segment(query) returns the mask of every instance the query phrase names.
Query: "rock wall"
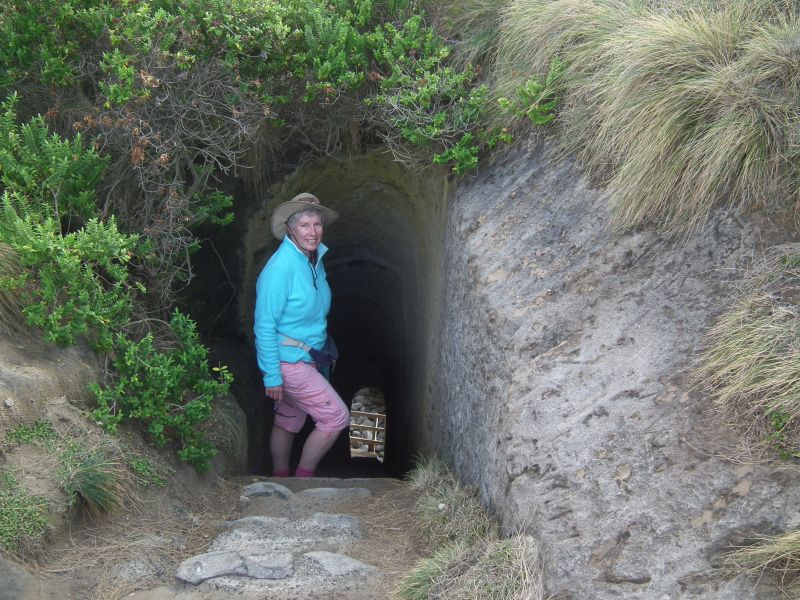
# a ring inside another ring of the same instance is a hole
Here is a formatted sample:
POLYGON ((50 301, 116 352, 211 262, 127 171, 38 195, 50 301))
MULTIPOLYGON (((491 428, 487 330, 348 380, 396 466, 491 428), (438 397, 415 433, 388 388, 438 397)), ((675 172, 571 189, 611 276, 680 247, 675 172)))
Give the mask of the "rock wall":
POLYGON ((428 441, 451 460, 461 478, 475 485, 506 528, 523 528, 543 541, 548 592, 570 599, 778 598, 776 591, 748 579, 725 580, 710 570, 721 550, 753 533, 777 532, 799 525, 800 483, 786 465, 746 465, 723 459, 736 443, 710 412, 708 400, 688 379, 703 332, 719 311, 745 266, 781 236, 781 230, 719 214, 702 230, 672 243, 644 231, 614 237, 608 227, 607 197, 587 185, 568 162, 550 161, 545 144, 507 154, 459 189, 449 208, 446 248, 446 288, 440 328, 439 379, 434 389, 438 404, 428 407, 428 441))

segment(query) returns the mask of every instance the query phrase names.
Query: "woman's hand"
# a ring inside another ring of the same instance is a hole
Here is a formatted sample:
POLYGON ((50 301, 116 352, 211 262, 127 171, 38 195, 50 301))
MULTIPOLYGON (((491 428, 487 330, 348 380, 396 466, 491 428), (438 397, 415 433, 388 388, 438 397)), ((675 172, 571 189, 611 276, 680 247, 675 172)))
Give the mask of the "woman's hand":
POLYGON ((268 387, 265 388, 266 396, 272 399, 275 403, 281 402, 282 398, 282 385, 278 385, 280 386, 268 387))

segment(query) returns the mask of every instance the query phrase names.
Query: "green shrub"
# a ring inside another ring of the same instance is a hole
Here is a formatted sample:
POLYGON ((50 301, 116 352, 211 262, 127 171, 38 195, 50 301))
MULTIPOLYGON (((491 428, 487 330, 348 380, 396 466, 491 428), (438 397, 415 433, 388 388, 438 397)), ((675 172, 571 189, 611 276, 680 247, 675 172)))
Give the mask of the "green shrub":
POLYGON ((47 506, 43 499, 32 495, 25 490, 12 473, 4 469, 0 469, 0 549, 11 554, 25 553, 30 549, 38 545, 45 532, 47 522, 46 517, 47 506))
POLYGON ((48 341, 63 345, 75 343, 77 336, 85 336, 97 350, 111 350, 113 332, 122 327, 131 317, 133 305, 129 289, 127 265, 137 241, 136 237, 120 233, 113 218, 105 224, 92 218, 82 229, 66 235, 59 235, 57 224, 50 218, 40 222, 33 218, 20 216, 6 191, 0 217, 0 231, 18 252, 21 264, 28 270, 12 284, 20 291, 28 324, 40 328, 48 341))
MULTIPOLYGON (((141 244, 138 236, 120 232, 113 216, 105 222, 89 215, 93 189, 106 162, 93 151, 83 151, 79 138, 67 147, 56 137, 47 135, 44 120, 37 118, 20 127, 14 120, 14 98, 5 103, 2 124, 9 136, 7 146, 0 145, 0 171, 4 188, 0 213, 0 236, 14 250, 20 269, 3 278, 0 284, 17 298, 29 325, 38 327, 48 341, 63 345, 75 343, 79 336, 86 338, 96 350, 111 352, 112 363, 117 372, 115 385, 102 391, 96 386, 99 404, 98 418, 112 428, 124 418, 143 420, 159 446, 175 435, 180 446, 178 456, 203 470, 215 452, 195 427, 207 420, 215 394, 226 392, 230 374, 220 367, 220 382, 211 376, 206 359, 206 350, 200 343, 193 323, 176 311, 164 336, 175 344, 173 348, 156 349, 152 334, 141 338, 131 326, 136 296, 147 291, 131 274, 131 266, 136 260, 145 265, 151 261, 149 240, 141 244), (66 147, 75 155, 62 161, 66 147)), ((199 201, 197 220, 229 221, 217 212, 230 204, 228 196, 200 191, 211 199, 199 201)), ((99 467, 102 462, 92 458, 87 466, 99 467)), ((101 497, 95 504, 89 496, 89 504, 105 505, 101 497)))
POLYGON ((109 159, 100 157, 94 149, 86 147, 80 135, 70 141, 50 132, 43 118, 38 116, 23 124, 17 124, 17 96, 13 95, 0 105, 0 138, 3 142, 0 146, 0 180, 3 189, 14 198, 24 198, 24 202, 17 202, 17 210, 25 209, 20 218, 29 217, 38 221, 53 219, 58 226, 59 233, 81 225, 96 214, 95 200, 96 189, 109 159))
POLYGON ((557 105, 563 75, 566 68, 563 62, 555 57, 551 62, 548 72, 543 81, 538 78, 529 77, 520 83, 512 98, 500 97, 496 100, 503 114, 507 114, 517 118, 524 117, 531 123, 535 125, 546 125, 555 119, 555 109, 557 105))
POLYGON ((208 377, 207 350, 199 341, 194 322, 176 310, 169 325, 176 336, 174 347, 160 349, 155 346, 153 337, 149 334, 139 341, 134 341, 121 334, 116 337, 113 363, 116 382, 102 388, 98 385, 93 386, 100 407, 94 412, 94 417, 112 432, 123 419, 134 419, 144 424, 158 446, 165 446, 173 435, 179 445, 178 456, 202 471, 208 468, 210 459, 217 453, 198 428, 211 416, 212 402, 216 396, 226 393, 232 377, 224 367, 217 369, 220 381, 208 377))

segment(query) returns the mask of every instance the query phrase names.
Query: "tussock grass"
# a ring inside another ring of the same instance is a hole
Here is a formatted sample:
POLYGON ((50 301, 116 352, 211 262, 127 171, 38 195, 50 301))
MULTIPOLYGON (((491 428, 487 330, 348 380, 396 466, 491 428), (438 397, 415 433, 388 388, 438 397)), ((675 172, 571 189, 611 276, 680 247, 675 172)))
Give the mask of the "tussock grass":
POLYGON ((482 600, 486 599, 533 600, 543 597, 541 571, 538 567, 538 549, 529 537, 514 536, 506 539, 489 539, 482 544, 472 545, 457 543, 441 547, 428 558, 422 560, 402 578, 400 598, 404 600, 482 600))
POLYGON ((733 426, 743 432, 748 443, 756 449, 776 449, 784 457, 800 455, 800 245, 792 244, 777 248, 752 269, 755 274, 743 284, 740 296, 733 305, 707 332, 706 348, 700 356, 700 366, 696 375, 701 386, 710 391, 716 407, 733 426))
POLYGON ((480 503, 473 490, 459 483, 441 460, 436 457, 422 462, 411 473, 409 478, 417 493, 414 511, 418 522, 417 529, 428 547, 433 548, 456 542, 471 544, 486 537, 492 528, 492 524, 480 503))
POLYGON ((20 425, 7 433, 6 442, 13 444, 34 444, 43 448, 48 457, 46 473, 55 480, 70 499, 71 504, 81 507, 94 516, 111 511, 129 502, 133 498, 130 491, 133 481, 132 472, 123 459, 123 451, 112 439, 104 435, 95 436, 89 435, 78 436, 57 430, 50 421, 42 419, 30 425, 20 425))
POLYGON ((65 490, 75 502, 79 502, 89 513, 96 515, 116 509, 124 503, 129 490, 128 474, 124 467, 117 459, 101 449, 87 450, 80 447, 76 452, 67 451, 62 455, 60 469, 63 480, 62 484, 65 490))
POLYGON ((463 68, 469 65, 493 64, 498 41, 502 11, 509 0, 447 0, 441 3, 440 8, 444 13, 439 29, 447 39, 453 40, 451 61, 457 68, 463 68))
POLYGON ((800 581, 798 577, 800 573, 800 530, 776 536, 768 536, 756 538, 753 544, 737 548, 729 553, 725 558, 722 569, 732 575, 745 574, 760 576, 765 573, 771 574, 788 600, 800 600, 800 581))
POLYGON ((23 269, 19 262, 18 256, 12 247, 0 241, 0 333, 5 333, 11 335, 18 335, 28 332, 26 321, 23 311, 24 306, 20 296, 19 290, 12 282, 23 274, 23 269))
POLYGON ((682 231, 702 223, 714 207, 722 204, 734 209, 769 206, 800 199, 800 147, 797 143, 800 119, 800 25, 797 2, 692 2, 662 3, 630 0, 513 0, 504 11, 498 47, 498 93, 506 93, 517 85, 520 75, 543 74, 553 57, 566 62, 559 118, 562 148, 578 156, 592 174, 613 188, 614 225, 620 229, 649 224, 667 232, 682 231))
POLYGON ((501 538, 497 528, 483 510, 473 490, 459 483, 439 458, 421 459, 409 477, 416 495, 413 528, 423 544, 429 548, 429 554, 400 578, 394 597, 404 600, 482 600, 488 598, 499 600, 535 600, 543 597, 542 573, 537 546, 530 536, 517 535, 501 538))

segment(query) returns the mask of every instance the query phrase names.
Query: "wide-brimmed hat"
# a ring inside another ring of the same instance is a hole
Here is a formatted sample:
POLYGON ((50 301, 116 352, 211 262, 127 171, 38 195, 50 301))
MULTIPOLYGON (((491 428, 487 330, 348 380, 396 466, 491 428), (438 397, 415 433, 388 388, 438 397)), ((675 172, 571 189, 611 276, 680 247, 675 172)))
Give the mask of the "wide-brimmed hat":
POLYGON ((271 228, 273 234, 278 240, 282 240, 287 231, 286 222, 293 213, 310 209, 316 209, 323 213, 325 225, 329 225, 339 217, 337 212, 320 204, 319 199, 311 193, 300 193, 288 201, 282 203, 277 206, 272 213, 271 228))

